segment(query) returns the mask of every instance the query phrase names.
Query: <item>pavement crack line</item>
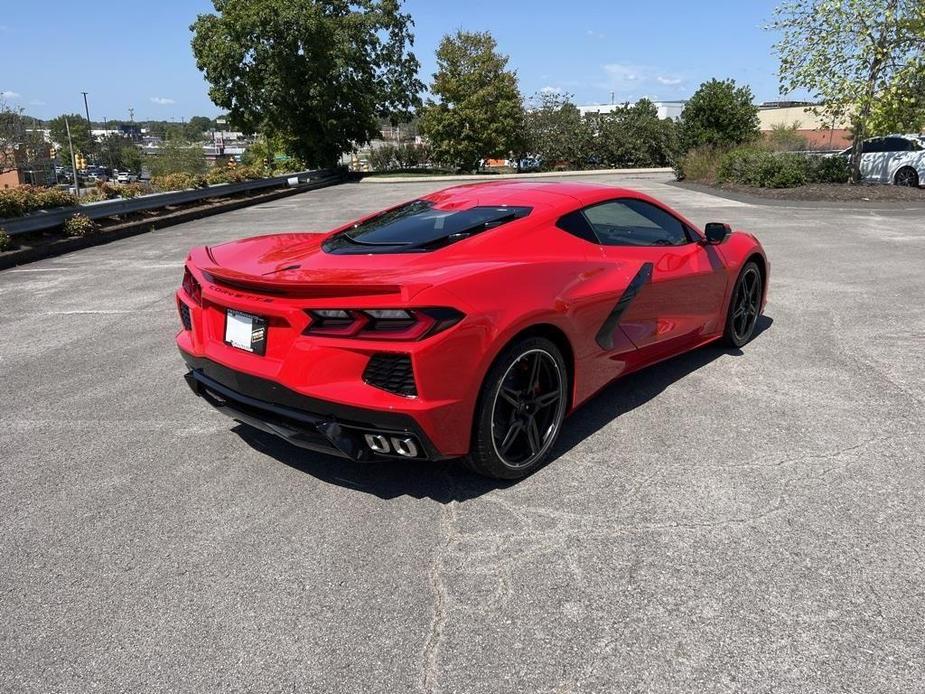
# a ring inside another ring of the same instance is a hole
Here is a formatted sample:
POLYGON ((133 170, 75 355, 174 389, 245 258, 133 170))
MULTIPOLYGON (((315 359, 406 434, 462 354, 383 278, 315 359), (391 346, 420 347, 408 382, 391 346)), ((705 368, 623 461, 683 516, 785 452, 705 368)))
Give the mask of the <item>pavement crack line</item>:
MULTIPOLYGON (((429 633, 423 649, 423 663, 420 682, 421 690, 428 694, 435 691, 438 667, 439 650, 447 620, 447 609, 448 593, 444 578, 446 557, 449 549, 456 538, 456 507, 458 502, 454 493, 441 510, 440 531, 442 542, 436 547, 428 575, 433 597, 433 614, 429 633)), ((453 482, 451 478, 449 482, 452 488, 453 482)))

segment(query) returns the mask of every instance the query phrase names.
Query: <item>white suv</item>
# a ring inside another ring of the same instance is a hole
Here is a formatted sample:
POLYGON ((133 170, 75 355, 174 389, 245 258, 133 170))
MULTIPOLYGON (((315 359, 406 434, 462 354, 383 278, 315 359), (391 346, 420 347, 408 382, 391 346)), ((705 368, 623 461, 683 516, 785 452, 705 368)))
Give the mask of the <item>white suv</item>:
MULTIPOLYGON (((864 181, 874 183, 886 183, 914 187, 925 185, 925 135, 891 135, 889 136, 869 139, 863 143, 861 162, 861 174, 864 181)), ((849 149, 841 154, 850 156, 851 150, 849 149)))

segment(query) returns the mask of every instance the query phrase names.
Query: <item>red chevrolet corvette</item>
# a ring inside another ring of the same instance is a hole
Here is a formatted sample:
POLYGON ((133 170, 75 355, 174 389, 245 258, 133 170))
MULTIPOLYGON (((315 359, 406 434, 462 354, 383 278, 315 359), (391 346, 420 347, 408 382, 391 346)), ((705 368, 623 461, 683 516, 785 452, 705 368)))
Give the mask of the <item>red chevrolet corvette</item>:
POLYGON ((545 462, 568 414, 616 378, 720 338, 736 348, 749 341, 766 300, 769 264, 757 238, 723 224, 709 224, 704 231, 658 201, 633 190, 590 184, 513 181, 455 187, 377 213, 328 233, 283 233, 191 250, 177 299, 182 326, 176 341, 190 370, 185 378, 195 393, 234 419, 280 436, 295 445, 356 460, 464 458, 473 471, 510 480, 527 475, 545 462))

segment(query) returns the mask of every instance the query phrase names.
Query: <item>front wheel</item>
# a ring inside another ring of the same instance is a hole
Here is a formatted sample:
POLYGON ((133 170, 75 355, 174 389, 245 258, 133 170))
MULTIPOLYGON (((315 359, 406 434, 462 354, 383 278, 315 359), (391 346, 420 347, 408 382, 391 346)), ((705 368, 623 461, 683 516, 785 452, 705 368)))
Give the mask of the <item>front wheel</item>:
POLYGON ((743 268, 739 275, 734 288, 727 316, 724 336, 727 343, 736 348, 743 346, 753 337, 758 317, 760 313, 763 294, 763 282, 761 273, 756 262, 750 261, 743 268))
POLYGON ((476 414, 471 451, 466 460, 468 467, 478 474, 499 479, 517 479, 525 477, 543 465, 560 433, 568 402, 568 375, 565 361, 558 347, 549 340, 539 336, 520 340, 506 348, 489 371, 483 384, 476 414))

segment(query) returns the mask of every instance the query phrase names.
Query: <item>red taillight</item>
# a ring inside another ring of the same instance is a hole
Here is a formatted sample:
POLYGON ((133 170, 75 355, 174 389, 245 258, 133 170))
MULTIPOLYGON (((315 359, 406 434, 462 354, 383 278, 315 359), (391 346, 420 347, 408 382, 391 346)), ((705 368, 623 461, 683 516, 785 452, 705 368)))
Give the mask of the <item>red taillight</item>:
POLYGON ((184 291, 196 305, 201 305, 202 296, 200 284, 192 274, 188 268, 185 268, 182 283, 182 288, 184 291))
POLYGON ((420 340, 452 327, 464 317, 461 312, 448 308, 425 308, 421 309, 314 309, 308 310, 311 322, 305 332, 309 334, 336 337, 345 337, 361 339, 408 341, 420 340))

